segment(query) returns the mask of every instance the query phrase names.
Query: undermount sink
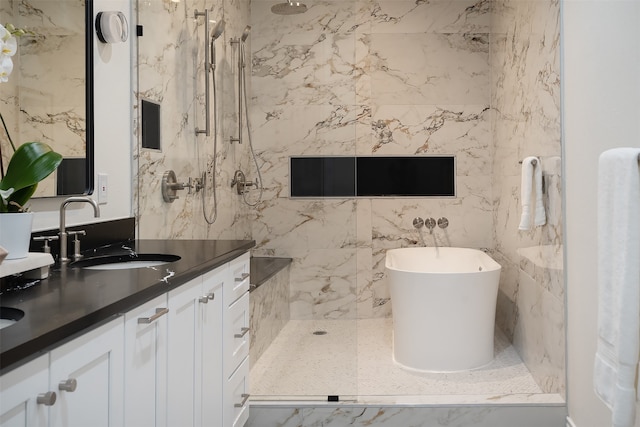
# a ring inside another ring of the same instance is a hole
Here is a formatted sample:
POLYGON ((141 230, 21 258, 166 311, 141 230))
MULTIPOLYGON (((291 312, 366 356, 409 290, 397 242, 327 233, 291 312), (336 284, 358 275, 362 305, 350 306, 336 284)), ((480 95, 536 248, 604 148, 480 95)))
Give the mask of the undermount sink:
POLYGON ((133 255, 127 254, 125 255, 112 255, 95 257, 79 260, 68 265, 72 268, 79 268, 97 270, 110 270, 131 269, 153 267, 181 260, 181 256, 170 254, 135 254, 133 255))
POLYGON ((13 325, 17 322, 24 316, 24 312, 21 310, 9 307, 0 307, 0 329, 13 325))

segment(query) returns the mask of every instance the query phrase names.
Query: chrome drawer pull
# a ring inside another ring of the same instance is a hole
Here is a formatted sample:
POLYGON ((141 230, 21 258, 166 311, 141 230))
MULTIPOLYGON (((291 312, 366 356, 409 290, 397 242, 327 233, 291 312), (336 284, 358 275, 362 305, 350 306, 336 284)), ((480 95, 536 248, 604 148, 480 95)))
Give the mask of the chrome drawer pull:
POLYGON ((250 394, 246 394, 245 393, 241 394, 242 399, 241 403, 238 403, 234 404, 234 407, 239 408, 244 407, 250 396, 250 394))
POLYGON ((59 382, 58 388, 62 391, 73 392, 75 391, 77 387, 77 383, 76 379, 72 378, 65 380, 59 382))
POLYGON ((242 328, 241 329, 241 333, 238 334, 234 334, 234 337, 237 338, 243 338, 250 330, 250 328, 244 327, 242 328))
POLYGON ((209 302, 209 300, 208 296, 204 295, 206 296, 202 296, 198 298, 198 301, 201 303, 205 303, 205 304, 209 302))
POLYGON ((237 282, 241 282, 248 278, 251 275, 248 273, 244 273, 240 276, 242 277, 236 277, 235 280, 237 282))
POLYGON ((215 294, 216 293, 212 292, 208 294, 207 293, 207 298, 210 300, 214 300, 215 298, 215 294))
POLYGON ((49 392, 38 394, 37 398, 37 402, 38 404, 42 404, 46 406, 51 406, 55 404, 56 400, 56 393, 54 392, 49 391, 49 392))
POLYGON ((162 316, 168 313, 170 309, 166 308, 156 308, 156 312, 153 316, 145 318, 138 318, 138 324, 148 324, 153 322, 162 316))

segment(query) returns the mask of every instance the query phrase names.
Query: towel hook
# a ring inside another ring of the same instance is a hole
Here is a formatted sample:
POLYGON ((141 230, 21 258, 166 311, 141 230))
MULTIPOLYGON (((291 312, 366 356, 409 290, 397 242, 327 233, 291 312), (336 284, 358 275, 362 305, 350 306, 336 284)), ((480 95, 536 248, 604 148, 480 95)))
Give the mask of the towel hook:
MULTIPOLYGON (((536 158, 535 160, 534 158, 531 163, 534 166, 536 166, 537 162, 536 158)), ((521 164, 524 162, 521 160, 520 159, 519 164, 521 164)))

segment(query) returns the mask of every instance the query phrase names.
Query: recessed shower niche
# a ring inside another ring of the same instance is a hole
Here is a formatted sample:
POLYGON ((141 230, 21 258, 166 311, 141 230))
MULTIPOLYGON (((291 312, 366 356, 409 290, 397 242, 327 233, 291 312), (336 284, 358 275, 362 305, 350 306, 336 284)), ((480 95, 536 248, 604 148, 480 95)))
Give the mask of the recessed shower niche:
POLYGON ((302 157, 291 156, 290 161, 290 194, 292 198, 303 197, 315 198, 364 197, 455 197, 455 156, 359 156, 355 157, 345 156, 302 157))

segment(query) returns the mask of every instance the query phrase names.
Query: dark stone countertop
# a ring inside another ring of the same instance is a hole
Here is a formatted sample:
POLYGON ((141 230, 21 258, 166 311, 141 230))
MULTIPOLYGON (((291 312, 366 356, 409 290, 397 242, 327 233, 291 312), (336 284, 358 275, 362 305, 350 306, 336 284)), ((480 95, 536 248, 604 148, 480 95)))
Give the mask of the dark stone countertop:
POLYGON ((292 263, 292 258, 274 257, 252 257, 251 261, 250 270, 251 290, 255 290, 280 271, 288 266, 292 263))
POLYGON ((16 323, 0 330, 0 375, 5 373, 98 326, 105 323, 155 297, 173 289, 249 251, 256 243, 251 240, 141 240, 127 243, 138 253, 152 253, 173 254, 181 256, 180 260, 156 267, 118 270, 95 270, 53 267, 49 277, 33 286, 19 290, 5 290, 0 296, 0 306, 16 308, 25 311, 24 317, 16 323))

